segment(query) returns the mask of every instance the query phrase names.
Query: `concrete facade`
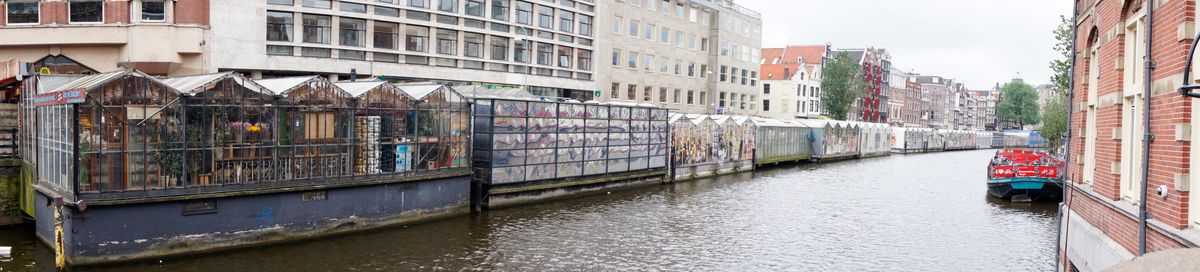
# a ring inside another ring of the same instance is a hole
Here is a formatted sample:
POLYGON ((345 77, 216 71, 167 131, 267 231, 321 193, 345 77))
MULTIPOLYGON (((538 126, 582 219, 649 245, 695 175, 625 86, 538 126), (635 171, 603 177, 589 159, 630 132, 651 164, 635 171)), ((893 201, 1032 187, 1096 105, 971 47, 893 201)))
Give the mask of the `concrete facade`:
POLYGON ((709 89, 712 67, 708 60, 713 51, 712 29, 716 27, 716 10, 687 1, 633 0, 605 0, 598 6, 597 19, 601 27, 598 33, 598 51, 603 58, 597 67, 598 76, 595 89, 601 92, 600 101, 622 101, 652 104, 679 111, 701 113, 708 109, 704 104, 713 100, 707 97, 701 98, 702 91, 705 96, 714 93, 709 89))
POLYGON ((583 100, 592 99, 594 82, 594 34, 598 31, 594 16, 594 5, 589 1, 575 1, 568 4, 539 1, 441 1, 419 0, 393 4, 388 1, 318 1, 310 6, 304 1, 253 1, 213 0, 213 11, 228 19, 213 21, 213 51, 210 70, 232 70, 248 72, 253 75, 328 74, 334 78, 347 75, 353 69, 360 75, 385 76, 392 80, 417 81, 468 82, 530 87, 530 91, 537 95, 567 97, 583 100), (281 24, 268 25, 268 17, 285 22, 281 24), (245 25, 268 26, 249 28, 245 25))
POLYGON ((685 113, 708 113, 753 114, 759 103, 759 50, 761 42, 761 15, 727 0, 604 0, 597 8, 597 21, 602 28, 597 34, 599 55, 605 56, 605 62, 597 67, 596 89, 601 92, 600 101, 619 101, 652 104, 685 113))
MULTIPOLYGON (((237 70, 256 78, 321 73, 335 80, 356 73, 361 76, 380 76, 396 81, 426 81, 476 83, 513 86, 530 86, 530 92, 540 95, 588 100, 594 95, 595 4, 590 1, 549 2, 535 1, 426 0, 408 1, 322 0, 307 1, 293 0, 248 1, 226 0, 166 1, 136 0, 103 0, 102 22, 73 22, 68 15, 69 3, 86 2, 42 1, 37 12, 41 19, 34 23, 14 23, 6 17, 0 35, 13 38, 0 41, 0 59, 17 58, 30 63, 47 56, 64 56, 95 72, 104 72, 124 68, 134 68, 151 74, 176 76, 237 70), (165 4, 163 19, 149 13, 158 9, 155 3, 165 4), (219 13, 219 21, 209 19, 219 13)), ((17 1, 9 1, 4 6, 24 7, 17 1)))
POLYGON ((1083 271, 1099 271, 1117 261, 1131 258, 1139 253, 1138 207, 1144 204, 1149 214, 1146 245, 1147 252, 1183 247, 1195 247, 1200 241, 1198 203, 1190 198, 1190 191, 1200 190, 1200 175, 1191 173, 1200 169, 1200 164, 1191 162, 1200 158, 1200 146, 1191 130, 1199 124, 1200 110, 1193 106, 1193 99, 1182 97, 1176 90, 1182 83, 1185 57, 1196 31, 1194 26, 1197 7, 1194 1, 1154 1, 1152 25, 1147 23, 1146 2, 1137 0, 1119 1, 1077 0, 1076 5, 1076 55, 1072 91, 1069 150, 1069 222, 1094 230, 1090 232, 1072 231, 1065 238, 1070 244, 1064 249, 1066 264, 1083 271), (1148 151, 1142 148, 1144 99, 1150 99, 1150 134, 1155 135, 1148 151), (1149 178, 1142 187, 1142 154, 1149 155, 1149 178), (1148 71, 1141 60, 1147 53, 1157 66, 1148 71), (1144 46, 1148 38, 1154 47, 1148 53, 1144 46), (1150 193, 1144 203, 1139 199, 1142 192, 1150 193), (1154 35, 1144 35, 1150 27, 1154 35), (1151 82, 1144 82, 1147 72, 1151 82), (1089 245, 1111 245, 1104 248, 1089 245), (1151 86, 1147 93, 1145 83, 1151 86))

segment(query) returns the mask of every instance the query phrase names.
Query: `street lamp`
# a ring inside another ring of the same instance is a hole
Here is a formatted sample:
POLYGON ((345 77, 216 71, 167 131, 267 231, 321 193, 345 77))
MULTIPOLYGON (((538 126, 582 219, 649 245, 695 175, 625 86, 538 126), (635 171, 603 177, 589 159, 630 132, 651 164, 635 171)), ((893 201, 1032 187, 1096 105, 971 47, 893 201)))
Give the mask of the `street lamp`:
MULTIPOLYGON (((533 49, 530 41, 526 36, 531 36, 532 30, 528 28, 518 25, 514 25, 519 31, 515 37, 516 42, 520 42, 524 45, 526 52, 529 52, 530 58, 531 65, 532 63, 532 55, 533 49), (521 32, 524 32, 524 36, 520 36, 523 34, 521 32)), ((525 91, 529 92, 528 83, 529 73, 532 73, 534 68, 530 66, 526 66, 528 70, 523 74, 521 87, 525 89, 525 91)))

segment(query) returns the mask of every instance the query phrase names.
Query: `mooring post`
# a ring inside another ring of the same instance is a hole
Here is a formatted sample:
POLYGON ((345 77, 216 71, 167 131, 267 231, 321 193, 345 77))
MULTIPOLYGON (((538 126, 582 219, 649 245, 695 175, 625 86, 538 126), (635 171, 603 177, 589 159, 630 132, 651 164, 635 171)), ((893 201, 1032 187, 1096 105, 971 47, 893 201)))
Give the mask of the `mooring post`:
POLYGON ((66 266, 65 246, 64 229, 64 222, 65 220, 62 213, 64 204, 64 201, 62 197, 54 197, 53 202, 54 212, 55 254, 56 267, 60 270, 64 269, 66 266))

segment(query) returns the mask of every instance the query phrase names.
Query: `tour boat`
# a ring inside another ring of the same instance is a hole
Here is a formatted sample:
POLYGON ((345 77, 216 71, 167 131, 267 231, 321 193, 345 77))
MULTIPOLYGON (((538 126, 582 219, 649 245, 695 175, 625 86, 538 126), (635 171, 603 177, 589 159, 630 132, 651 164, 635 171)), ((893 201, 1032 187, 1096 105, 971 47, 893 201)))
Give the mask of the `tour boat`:
POLYGON ((1042 151, 1005 149, 997 152, 988 168, 988 191, 991 196, 1007 200, 1050 201, 1061 200, 1063 181, 1061 169, 1064 165, 1063 162, 1042 151))

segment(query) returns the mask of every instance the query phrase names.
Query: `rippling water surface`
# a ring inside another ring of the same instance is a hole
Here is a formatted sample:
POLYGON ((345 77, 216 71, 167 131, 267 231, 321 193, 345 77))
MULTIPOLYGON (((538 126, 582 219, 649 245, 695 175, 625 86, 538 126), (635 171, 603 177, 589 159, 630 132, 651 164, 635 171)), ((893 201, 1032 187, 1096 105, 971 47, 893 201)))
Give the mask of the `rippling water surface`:
MULTIPOLYGON (((78 270, 145 271, 274 271, 531 270, 709 270, 732 271, 765 270, 838 271, 1053 271, 1055 204, 1011 204, 987 198, 983 170, 993 151, 958 152, 887 157, 843 162, 776 167, 750 174, 735 175, 493 211, 478 217, 466 217, 310 241, 112 267, 95 267, 78 270)), ((24 243, 29 254, 0 263, 1 270, 49 270, 51 251, 33 242, 29 231, 0 229, 0 243, 24 243)))

